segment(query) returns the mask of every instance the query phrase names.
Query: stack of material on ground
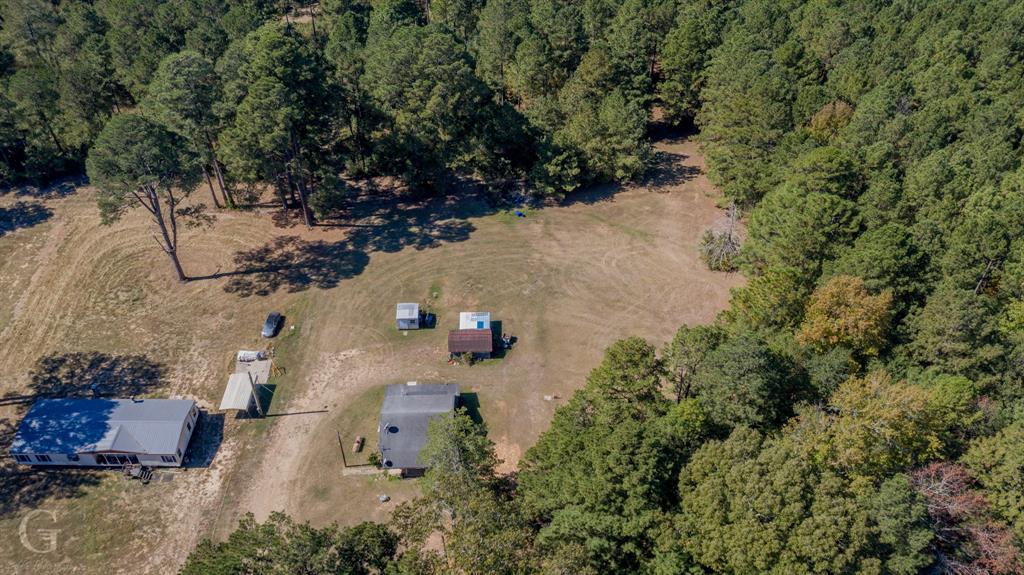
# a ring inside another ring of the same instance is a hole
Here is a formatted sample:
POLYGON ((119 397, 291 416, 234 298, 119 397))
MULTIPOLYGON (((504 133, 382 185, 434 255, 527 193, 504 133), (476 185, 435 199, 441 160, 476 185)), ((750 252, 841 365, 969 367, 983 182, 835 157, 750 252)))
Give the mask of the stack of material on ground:
POLYGON ((242 363, 261 361, 269 359, 269 353, 266 351, 243 351, 238 351, 237 358, 237 362, 242 363))
POLYGON ((491 316, 490 312, 460 312, 460 321, 459 330, 468 330, 475 329, 482 330, 491 328, 491 316))

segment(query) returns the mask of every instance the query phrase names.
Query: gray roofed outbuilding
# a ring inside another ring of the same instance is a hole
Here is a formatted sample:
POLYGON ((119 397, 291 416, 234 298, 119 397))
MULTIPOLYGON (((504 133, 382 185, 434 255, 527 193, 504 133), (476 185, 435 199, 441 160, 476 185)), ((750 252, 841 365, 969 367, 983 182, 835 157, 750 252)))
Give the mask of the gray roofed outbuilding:
POLYGON ((419 305, 416 303, 398 303, 396 310, 396 319, 416 319, 419 314, 419 305))
POLYGON ((426 442, 429 423, 432 417, 453 413, 459 399, 459 389, 457 384, 398 384, 387 386, 380 415, 379 432, 379 442, 383 465, 387 468, 400 469, 420 469, 424 467, 418 460, 419 453, 426 442))
POLYGON ((420 312, 418 303, 398 303, 396 310, 396 327, 401 330, 420 329, 420 312))

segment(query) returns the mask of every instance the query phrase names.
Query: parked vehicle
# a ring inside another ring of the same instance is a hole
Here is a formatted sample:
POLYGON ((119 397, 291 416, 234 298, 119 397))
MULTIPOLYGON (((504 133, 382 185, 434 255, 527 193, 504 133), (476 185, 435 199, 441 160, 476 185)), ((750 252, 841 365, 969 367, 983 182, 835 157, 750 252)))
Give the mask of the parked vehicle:
POLYGON ((271 312, 263 325, 261 335, 266 338, 272 338, 277 334, 282 324, 283 316, 278 312, 271 312))

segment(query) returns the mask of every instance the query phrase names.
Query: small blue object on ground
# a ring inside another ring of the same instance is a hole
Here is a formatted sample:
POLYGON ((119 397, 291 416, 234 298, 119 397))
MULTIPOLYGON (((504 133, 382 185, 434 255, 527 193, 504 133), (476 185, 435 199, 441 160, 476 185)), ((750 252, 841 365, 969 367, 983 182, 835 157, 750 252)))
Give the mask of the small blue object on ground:
POLYGON ((525 213, 520 210, 515 210, 515 215, 518 217, 525 217, 526 215, 525 213))

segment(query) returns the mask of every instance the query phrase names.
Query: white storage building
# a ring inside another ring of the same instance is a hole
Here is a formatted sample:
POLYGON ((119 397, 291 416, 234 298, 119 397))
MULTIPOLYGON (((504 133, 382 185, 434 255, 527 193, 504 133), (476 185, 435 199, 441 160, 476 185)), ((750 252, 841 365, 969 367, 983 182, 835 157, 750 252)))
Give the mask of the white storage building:
POLYGON ((398 303, 396 313, 396 325, 399 330, 411 330, 420 328, 419 319, 420 315, 418 303, 398 303))
POLYGON ((487 329, 491 329, 491 316, 490 312, 460 312, 460 323, 459 330, 479 329, 482 330, 487 329))

